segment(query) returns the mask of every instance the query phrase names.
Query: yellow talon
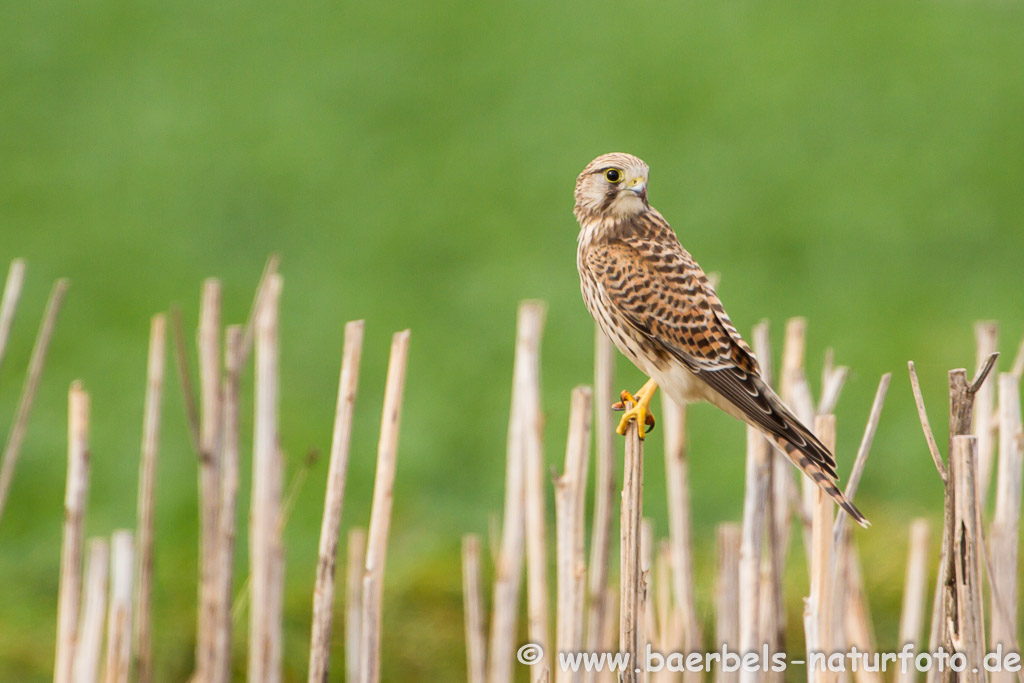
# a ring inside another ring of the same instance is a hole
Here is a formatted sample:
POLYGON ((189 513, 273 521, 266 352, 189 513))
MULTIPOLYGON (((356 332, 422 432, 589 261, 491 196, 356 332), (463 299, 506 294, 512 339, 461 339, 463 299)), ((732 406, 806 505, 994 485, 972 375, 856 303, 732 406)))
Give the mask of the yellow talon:
POLYGON ((622 409, 625 402, 633 403, 633 407, 629 408, 622 417, 616 431, 621 435, 625 435, 630 420, 636 420, 639 438, 644 439, 647 431, 651 431, 647 427, 653 429, 655 421, 649 410, 649 406, 658 386, 652 378, 633 395, 625 390, 621 392, 622 403, 615 404, 612 409, 622 409))

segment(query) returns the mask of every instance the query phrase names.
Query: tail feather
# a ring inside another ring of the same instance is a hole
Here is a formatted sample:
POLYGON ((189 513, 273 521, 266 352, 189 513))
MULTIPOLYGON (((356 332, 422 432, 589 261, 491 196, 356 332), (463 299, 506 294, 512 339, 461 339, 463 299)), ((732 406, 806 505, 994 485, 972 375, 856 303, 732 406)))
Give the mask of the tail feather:
POLYGON ((853 503, 848 500, 829 475, 818 463, 791 443, 780 437, 773 435, 768 437, 775 446, 787 456, 789 460, 824 491, 861 526, 867 528, 870 523, 853 503))

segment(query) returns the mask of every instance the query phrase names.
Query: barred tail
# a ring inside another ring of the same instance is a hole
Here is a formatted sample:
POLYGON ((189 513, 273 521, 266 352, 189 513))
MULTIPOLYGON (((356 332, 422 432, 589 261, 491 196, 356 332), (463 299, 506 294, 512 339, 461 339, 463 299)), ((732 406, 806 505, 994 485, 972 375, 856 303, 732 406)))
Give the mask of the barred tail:
POLYGON ((861 526, 867 528, 870 524, 860 511, 848 500, 836 485, 830 476, 822 469, 820 465, 791 443, 782 438, 775 435, 768 435, 769 440, 788 457, 788 459, 823 490, 861 526))

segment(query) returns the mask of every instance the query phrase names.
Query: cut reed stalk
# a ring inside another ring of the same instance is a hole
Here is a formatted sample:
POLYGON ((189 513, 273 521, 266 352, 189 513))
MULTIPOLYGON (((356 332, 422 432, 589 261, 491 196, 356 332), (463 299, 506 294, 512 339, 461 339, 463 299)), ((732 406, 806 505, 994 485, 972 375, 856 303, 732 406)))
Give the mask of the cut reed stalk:
POLYGON ((965 654, 967 659, 964 680, 970 682, 983 680, 983 661, 985 646, 981 592, 981 561, 982 535, 980 510, 977 490, 977 439, 973 436, 958 435, 953 438, 952 456, 950 461, 953 474, 955 491, 954 530, 951 547, 955 558, 953 575, 957 610, 954 619, 950 622, 952 643, 956 650, 965 654))
POLYGON ((111 546, 111 573, 105 672, 104 683, 128 683, 131 669, 132 598, 134 589, 133 584, 133 572, 135 563, 133 533, 128 530, 119 530, 112 533, 111 546))
POLYGON ((360 672, 362 683, 378 683, 380 678, 382 594, 387 542, 390 524, 401 412, 410 332, 406 330, 393 335, 386 382, 370 523, 368 535, 362 594, 360 672))
MULTIPOLYGON (((1000 373, 999 378, 999 455, 994 516, 988 533, 992 558, 992 569, 990 577, 990 650, 1000 645, 1005 653, 1013 648, 1017 632, 1018 598, 1017 582, 1022 485, 1022 463, 1024 459, 1024 444, 1019 393, 1019 379, 1010 373, 1000 373)), ((992 674, 992 683, 1008 683, 1015 678, 1011 671, 999 671, 992 674)))
MULTIPOLYGON (((739 569, 742 537, 741 527, 734 523, 722 523, 717 528, 718 555, 717 578, 715 589, 716 643, 732 652, 738 652, 740 636, 739 569)), ((719 666, 716 670, 716 683, 736 683, 739 677, 736 671, 728 671, 719 666)))
POLYGON ((326 683, 328 672, 335 589, 335 567, 352 429, 352 418, 356 393, 364 327, 363 320, 347 323, 345 330, 342 364, 340 373, 324 507, 319 544, 319 551, 314 591, 310 657, 308 683, 326 683))
POLYGON ((203 284, 196 342, 197 346, 200 387, 200 427, 198 460, 199 498, 199 573, 196 652, 196 678, 198 683, 210 682, 216 646, 217 587, 218 521, 220 494, 220 471, 221 387, 219 342, 221 322, 221 284, 216 278, 209 278, 203 284))
MULTIPOLYGON (((767 493, 764 512, 765 522, 765 540, 762 546, 760 575, 758 615, 758 638, 772 653, 782 651, 785 638, 785 611, 782 580, 784 569, 785 548, 780 546, 778 536, 783 532, 782 525, 787 524, 791 505, 780 498, 786 488, 777 486, 776 479, 784 477, 791 483, 792 475, 785 458, 773 448, 769 448, 769 463, 765 474, 767 493)), ((761 366, 761 374, 767 383, 772 384, 774 379, 769 322, 763 320, 753 328, 753 347, 761 366)), ((780 681, 783 672, 767 671, 761 678, 766 681, 780 681)), ((695 679, 700 673, 687 672, 684 676, 687 683, 695 679)))
MULTIPOLYGON (((960 532, 957 528, 957 509, 965 501, 957 502, 957 495, 963 485, 963 477, 970 477, 973 485, 976 481, 976 472, 958 474, 955 470, 956 464, 953 457, 953 443, 957 437, 971 434, 974 396, 986 379, 998 355, 991 354, 972 382, 968 383, 965 369, 957 369, 949 371, 949 450, 950 456, 946 471, 944 515, 942 550, 934 606, 937 612, 932 621, 933 633, 931 641, 941 645, 946 652, 953 652, 958 642, 963 640, 964 629, 972 629, 973 625, 964 623, 963 618, 973 619, 973 614, 963 614, 964 606, 960 604, 961 592, 957 590, 956 580, 958 557, 954 552, 957 537, 960 532)), ((955 672, 948 668, 939 673, 944 683, 951 683, 956 677, 955 672)), ((937 667, 932 667, 928 672, 929 683, 935 679, 937 667)), ((973 488, 970 493, 972 500, 977 503, 973 488)), ((974 468, 973 452, 969 458, 974 468)))
MULTIPOLYGON (((614 374, 614 346, 599 326, 595 324, 594 419, 595 463, 595 481, 590 553, 589 561, 588 600, 586 631, 586 646, 588 651, 595 652, 601 647, 602 635, 607 628, 609 606, 605 600, 607 593, 614 497, 616 488, 615 481, 614 431, 611 422, 610 406, 613 400, 614 374)), ((583 674, 585 683, 594 683, 597 672, 586 670, 583 674)))
POLYGON ((480 551, 480 537, 474 534, 468 534, 463 537, 462 552, 463 598, 464 605, 467 660, 467 683, 486 683, 486 638, 484 609, 481 588, 480 551))
POLYGON ((630 665, 620 676, 620 683, 638 683, 643 680, 635 665, 643 648, 642 631, 644 580, 640 567, 643 476, 643 449, 635 421, 629 424, 625 437, 625 458, 620 523, 620 612, 619 651, 627 655, 630 665))
MULTIPOLYGON (((812 510, 812 523, 810 551, 810 594, 805 604, 804 617, 808 663, 808 679, 810 683, 822 683, 832 680, 832 676, 820 666, 816 668, 811 665, 813 654, 820 653, 830 654, 832 647, 831 639, 833 622, 832 615, 832 593, 830 581, 832 548, 833 502, 820 487, 815 485, 815 504, 812 510)), ((815 433, 825 447, 834 453, 835 447, 835 416, 822 414, 815 419, 815 433)))
POLYGON ((222 421, 220 445, 220 481, 216 570, 216 612, 214 620, 215 641, 209 680, 213 683, 226 683, 230 680, 231 668, 231 649, 233 626, 231 610, 236 530, 236 510, 239 479, 239 382, 242 328, 236 324, 227 327, 225 341, 225 372, 222 385, 222 421))
POLYGON ((249 354, 252 350, 256 331, 256 323, 259 312, 263 307, 265 298, 268 294, 271 281, 277 275, 280 258, 278 254, 271 254, 265 263, 248 316, 243 330, 240 349, 239 363, 240 367, 247 362, 249 354))
POLYGON ((537 343, 520 367, 521 410, 519 414, 524 452, 525 474, 525 540, 527 595, 527 631, 529 640, 539 647, 540 652, 549 653, 550 627, 548 608, 549 596, 545 490, 548 477, 544 464, 541 405, 539 343, 543 331, 545 308, 541 302, 525 302, 522 310, 528 311, 537 336, 537 343))
POLYGON ((354 528, 349 530, 347 541, 346 560, 347 564, 346 581, 345 638, 346 683, 360 683, 360 660, 359 651, 361 640, 362 588, 362 580, 366 549, 366 530, 361 528, 354 528))
MULTIPOLYGON (((843 495, 852 502, 857 491, 874 438, 891 379, 891 373, 885 373, 881 378, 877 389, 861 441, 843 495)), ((833 529, 833 541, 834 547, 839 548, 843 547, 841 536, 848 528, 846 522, 848 515, 842 508, 838 508, 833 529)))
POLYGON ((250 608, 248 680, 253 683, 276 683, 281 678, 282 634, 282 598, 284 574, 281 535, 282 458, 278 446, 278 309, 282 280, 278 274, 269 279, 267 291, 256 318, 255 389, 251 510, 250 515, 250 608))
POLYGON ((1011 373, 1019 383, 1024 375, 1024 338, 1022 338, 1017 350, 1012 367, 1011 373))
MULTIPOLYGON (((618 642, 619 623, 618 618, 618 586, 609 586, 606 590, 605 603, 607 611, 604 626, 604 632, 600 641, 600 651, 612 652, 616 650, 618 642)), ((615 673, 608 668, 598 674, 596 680, 602 683, 613 683, 616 678, 615 673)))
MULTIPOLYGON (((652 576, 653 554, 654 543, 653 522, 649 517, 641 520, 640 539, 640 557, 639 572, 641 583, 641 592, 638 599, 639 611, 639 618, 637 624, 638 634, 637 638, 640 645, 639 657, 644 657, 648 647, 659 639, 655 615, 650 600, 655 587, 650 580, 652 576)), ((641 666, 642 659, 631 658, 634 668, 641 666)), ((642 681, 647 681, 646 672, 641 672, 638 677, 642 681)))
MULTIPOLYGON (((924 605, 926 590, 928 545, 930 532, 927 520, 919 517, 910 524, 908 557, 902 607, 899 625, 899 647, 910 643, 914 651, 919 651, 924 617, 924 605)), ((901 666, 895 674, 895 683, 913 683, 916 675, 916 669, 908 666, 904 672, 901 666)))
POLYGON ((488 683, 510 683, 513 673, 513 651, 523 566, 525 519, 525 474, 523 432, 521 416, 526 412, 522 405, 526 393, 523 387, 528 375, 527 369, 539 349, 542 308, 539 304, 527 302, 521 304, 518 312, 511 402, 507 446, 505 498, 500 546, 496 562, 490 638, 488 649, 488 683))
MULTIPOLYGON (((973 432, 978 438, 978 462, 979 503, 982 510, 986 509, 986 503, 995 461, 996 432, 998 425, 996 411, 996 381, 982 383, 975 395, 973 422, 973 432)), ((982 369, 990 356, 998 350, 998 324, 992 321, 980 321, 975 324, 976 355, 976 372, 982 369)))
POLYGON ((25 263, 23 259, 18 258, 11 261, 0 304, 0 367, 3 361, 18 302, 21 294, 25 272, 25 263))
POLYGON ((931 428, 923 398, 914 362, 908 360, 908 368, 912 389, 919 418, 928 448, 934 464, 943 481, 947 480, 948 475, 931 428))
POLYGON ((153 673, 152 644, 152 599, 154 528, 154 496, 165 366, 166 319, 162 313, 151 318, 147 366, 147 377, 144 404, 137 509, 138 563, 134 613, 135 617, 135 651, 136 675, 139 683, 151 683, 153 673))
POLYGON ((95 683, 98 679, 101 648, 103 643, 103 631, 106 613, 109 555, 108 542, 103 538, 93 538, 89 540, 85 571, 84 588, 84 597, 78 629, 79 636, 74 656, 73 671, 73 682, 78 683, 95 683))
MULTIPOLYGON (((693 562, 691 512, 689 489, 689 469, 686 444, 686 407, 675 403, 663 395, 662 406, 664 429, 668 514, 671 562, 666 566, 671 570, 670 583, 665 583, 658 588, 665 595, 667 604, 673 604, 671 597, 674 592, 675 615, 667 614, 665 618, 679 622, 680 631, 678 640, 673 638, 665 644, 687 653, 702 650, 701 629, 697 614, 693 562)), ((700 678, 700 672, 686 672, 685 680, 689 683, 696 683, 700 678)))
POLYGON ((15 414, 3 452, 2 465, 0 465, 0 520, 2 518, 18 458, 27 429, 32 408, 44 367, 47 353, 56 323, 57 317, 69 286, 68 280, 60 279, 54 285, 51 291, 32 351, 15 414))
MULTIPOLYGON (((761 567, 761 555, 764 532, 765 516, 768 494, 768 472, 771 465, 770 445, 758 429, 747 426, 746 484, 743 509, 742 539, 739 566, 739 618, 740 626, 739 649, 743 653, 761 651, 759 610, 760 605, 761 567)), ((756 668, 742 667, 739 676, 740 682, 757 681, 761 672, 756 668)))
POLYGON ((82 547, 85 506, 88 488, 89 466, 88 445, 89 423, 89 397, 79 381, 72 383, 69 393, 68 460, 65 498, 60 577, 58 592, 57 637, 54 676, 55 683, 67 683, 71 681, 74 653, 77 642, 77 622, 80 604, 82 547))
MULTIPOLYGON (((803 317, 787 320, 786 333, 783 354, 783 371, 780 380, 783 399, 804 425, 812 425, 815 415, 814 401, 804 368, 806 341, 806 321, 803 317)), ((807 477, 799 476, 800 488, 794 499, 799 501, 800 518, 803 522, 803 531, 804 543, 810 557, 811 535, 811 512, 816 496, 815 491, 818 487, 807 477)), ((787 465, 787 475, 792 482, 793 473, 787 465)))
MULTIPOLYGON (((804 374, 806 320, 802 318, 793 318, 786 321, 781 366, 779 377, 779 392, 783 401, 794 410, 798 418, 806 424, 810 424, 813 417, 813 404, 804 374)), ((773 470, 772 475, 773 486, 774 536, 777 561, 775 569, 780 575, 787 558, 791 542, 792 526, 792 517, 794 509, 798 512, 798 519, 801 523, 807 518, 792 467, 787 458, 776 450, 772 449, 773 470)), ((785 607, 780 600, 776 620, 781 626, 786 620, 785 607)), ((785 644, 780 626, 778 648, 783 649, 785 644)))
MULTIPOLYGON (((772 495, 772 448, 759 430, 747 426, 746 473, 746 483, 743 508, 743 520, 739 572, 739 612, 740 627, 739 648, 741 652, 759 651, 763 643, 760 610, 763 599, 761 594, 762 580, 762 553, 767 511, 770 507, 769 500, 772 495)), ((767 324, 763 322, 755 326, 753 334, 757 356, 766 359, 762 372, 767 382, 771 381, 770 349, 767 324)), ((743 666, 739 675, 739 681, 756 681, 761 678, 760 671, 743 666)), ((777 609, 777 606, 766 600, 766 608, 777 609)))
POLYGON ((849 368, 844 366, 834 366, 834 353, 832 349, 828 349, 822 375, 821 395, 817 409, 817 414, 829 414, 833 413, 838 402, 842 389, 849 374, 849 368))
MULTIPOLYGON (((833 652, 840 650, 851 651, 855 647, 859 652, 869 656, 876 650, 858 553, 852 539, 848 535, 843 537, 843 545, 837 550, 842 553, 844 569, 842 576, 844 582, 842 591, 834 591, 838 599, 835 604, 841 607, 833 612, 834 622, 838 624, 841 630, 836 631, 837 640, 833 641, 832 648, 833 652)), ((869 666, 857 665, 855 675, 858 683, 883 683, 883 676, 869 666)))
POLYGON ((170 310, 171 327, 174 350, 175 365, 180 384, 189 436, 191 445, 196 453, 200 453, 200 424, 199 409, 192 378, 192 372, 189 360, 181 312, 178 307, 172 306, 170 310))
MULTIPOLYGON (((569 428, 563 474, 555 481, 555 491, 557 551, 557 609, 556 654, 550 661, 557 661, 557 652, 577 652, 584 649, 584 606, 586 582, 586 567, 584 551, 584 510, 592 408, 590 387, 576 387, 572 394, 569 428)), ((557 667, 555 671, 555 680, 560 683, 580 680, 581 673, 557 667)))

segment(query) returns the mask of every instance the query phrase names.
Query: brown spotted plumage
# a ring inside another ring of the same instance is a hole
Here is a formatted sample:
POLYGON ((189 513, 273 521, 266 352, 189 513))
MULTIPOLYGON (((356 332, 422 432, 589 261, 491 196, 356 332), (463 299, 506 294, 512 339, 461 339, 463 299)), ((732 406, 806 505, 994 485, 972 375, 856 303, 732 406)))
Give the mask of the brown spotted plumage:
POLYGON ((652 380, 637 395, 639 412, 629 416, 637 418, 642 436, 647 406, 657 384, 679 404, 705 399, 728 413, 756 427, 796 465, 863 526, 868 522, 836 487, 836 462, 827 448, 807 429, 762 379, 756 357, 734 327, 703 270, 679 242, 665 218, 647 202, 648 167, 642 160, 627 154, 605 154, 589 164, 577 179, 575 213, 581 227, 577 259, 583 297, 588 309, 614 344, 652 380))

